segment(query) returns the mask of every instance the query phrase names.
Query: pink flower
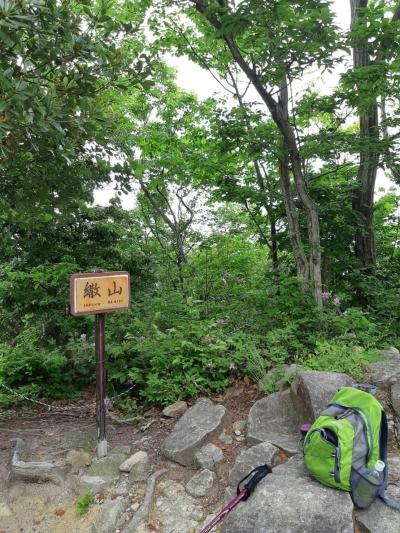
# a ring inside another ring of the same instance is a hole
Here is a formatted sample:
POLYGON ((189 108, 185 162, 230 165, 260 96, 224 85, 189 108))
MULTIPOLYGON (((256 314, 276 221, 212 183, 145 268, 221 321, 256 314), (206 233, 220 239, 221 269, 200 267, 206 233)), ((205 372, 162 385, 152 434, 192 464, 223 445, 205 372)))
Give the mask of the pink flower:
POLYGON ((331 293, 329 291, 326 291, 322 292, 322 298, 325 303, 331 296, 331 293))
POLYGON ((333 301, 333 305, 337 306, 341 305, 339 304, 341 303, 339 298, 335 298, 333 301))
POLYGON ((236 368, 236 367, 235 363, 231 362, 229 365, 229 369, 231 370, 235 370, 236 368))
POLYGON ((348 316, 348 311, 346 310, 342 312, 341 315, 342 316, 348 316))
POLYGON ((202 338, 204 339, 202 339, 205 344, 210 344, 212 342, 213 338, 211 336, 207 335, 202 338))
POLYGON ((219 325, 223 325, 225 322, 225 320, 223 319, 217 319, 215 322, 215 324, 219 326, 219 325))

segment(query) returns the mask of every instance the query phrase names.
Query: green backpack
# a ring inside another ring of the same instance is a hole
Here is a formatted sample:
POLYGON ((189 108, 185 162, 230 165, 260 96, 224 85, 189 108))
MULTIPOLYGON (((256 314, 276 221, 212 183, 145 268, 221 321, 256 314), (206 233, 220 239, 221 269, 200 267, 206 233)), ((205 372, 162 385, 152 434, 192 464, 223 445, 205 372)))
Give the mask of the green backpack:
MULTIPOLYGON (((381 405, 373 395, 353 387, 344 387, 335 394, 326 408, 317 419, 306 434, 303 447, 305 464, 312 476, 325 485, 350 492, 354 504, 360 508, 367 508, 378 496, 389 506, 400 510, 400 502, 388 499, 384 495, 388 482, 387 450, 388 430, 386 416, 381 405)), ((374 387, 364 386, 370 389, 374 387)))

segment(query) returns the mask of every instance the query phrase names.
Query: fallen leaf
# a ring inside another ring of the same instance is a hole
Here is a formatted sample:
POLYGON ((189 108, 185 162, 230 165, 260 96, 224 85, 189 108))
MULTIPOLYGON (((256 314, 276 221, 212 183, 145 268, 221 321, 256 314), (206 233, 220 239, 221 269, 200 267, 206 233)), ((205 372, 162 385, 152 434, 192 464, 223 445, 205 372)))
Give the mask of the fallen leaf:
POLYGON ((63 509, 57 509, 54 514, 57 516, 63 516, 65 514, 65 510, 63 509))

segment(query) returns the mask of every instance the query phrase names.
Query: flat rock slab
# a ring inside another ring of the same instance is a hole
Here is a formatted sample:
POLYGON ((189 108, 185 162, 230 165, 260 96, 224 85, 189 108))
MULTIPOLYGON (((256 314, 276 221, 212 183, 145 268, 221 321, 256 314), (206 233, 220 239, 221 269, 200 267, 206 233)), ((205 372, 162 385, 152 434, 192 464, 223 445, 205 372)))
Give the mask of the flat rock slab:
POLYGON ((196 500, 187 494, 183 485, 171 480, 160 481, 158 488, 159 495, 155 503, 155 511, 163 526, 162 533, 193 533, 205 515, 201 505, 198 504, 196 500))
MULTIPOLYGON (((355 522, 362 533, 399 533, 400 529, 400 511, 387 507, 382 501, 378 499, 367 509, 363 510, 355 510, 355 522)), ((389 487, 385 494, 391 498, 398 500, 400 499, 400 487, 390 486, 389 487)))
POLYGON ((282 449, 290 454, 297 453, 300 449, 300 436, 298 432, 296 414, 291 397, 290 390, 275 393, 259 400, 253 405, 249 413, 247 424, 247 440, 248 444, 253 445, 263 442, 269 442, 282 449))
POLYGON ((195 474, 186 485, 187 492, 193 496, 198 497, 202 497, 206 495, 211 489, 215 483, 217 478, 215 473, 207 469, 204 469, 195 474))
POLYGON ((261 465, 267 464, 275 467, 279 460, 279 449, 271 444, 269 443, 260 443, 242 452, 238 457, 229 475, 229 485, 235 488, 240 481, 255 468, 261 465))
POLYGON ((192 463, 195 452, 200 449, 207 439, 218 434, 222 431, 227 415, 226 409, 221 405, 216 405, 209 400, 199 400, 196 404, 187 411, 177 423, 172 432, 167 438, 164 443, 163 452, 166 457, 182 465, 187 466, 192 463))
POLYGON ((344 492, 330 489, 307 478, 298 479, 289 475, 276 475, 272 473, 262 480, 251 497, 243 505, 239 504, 224 520, 221 529, 221 533, 322 533, 353 533, 353 506, 350 496, 344 492))
POLYGON ((299 423, 313 423, 320 413, 326 406, 334 394, 342 387, 351 386, 353 380, 345 374, 330 372, 309 371, 311 372, 301 372, 295 378, 291 386, 292 399, 297 411, 299 423))

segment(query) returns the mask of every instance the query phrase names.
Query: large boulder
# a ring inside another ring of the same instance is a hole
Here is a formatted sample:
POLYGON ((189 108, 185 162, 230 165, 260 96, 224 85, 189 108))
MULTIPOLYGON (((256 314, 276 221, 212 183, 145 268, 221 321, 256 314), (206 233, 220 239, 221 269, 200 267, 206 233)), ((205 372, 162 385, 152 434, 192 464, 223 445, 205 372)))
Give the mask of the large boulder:
POLYGON ((364 379, 368 382, 373 384, 386 391, 390 391, 391 386, 399 381, 400 381, 400 354, 398 350, 393 347, 387 350, 380 350, 379 353, 382 359, 383 360, 369 364, 364 379))
POLYGON ((193 460, 195 452, 200 449, 207 439, 215 435, 219 435, 222 430, 227 417, 227 410, 221 405, 216 405, 208 399, 202 399, 187 411, 177 423, 172 432, 167 438, 164 443, 163 452, 166 457, 182 465, 187 466, 191 464, 193 460))
POLYGON ((352 518, 353 508, 352 502, 348 493, 327 488, 316 482, 306 475, 299 476, 297 471, 283 465, 276 468, 281 470, 278 476, 275 471, 260 482, 252 496, 243 505, 239 504, 224 520, 221 529, 221 533, 264 533, 268 531, 276 533, 322 533, 353 533, 353 522, 352 518))
POLYGON ((313 423, 320 413, 326 406, 334 394, 342 387, 351 386, 353 380, 346 374, 331 372, 308 371, 310 372, 302 372, 296 376, 292 384, 291 389, 292 398, 298 415, 299 423, 313 423))
POLYGON ((259 400, 253 405, 249 413, 247 424, 247 440, 248 444, 253 445, 263 442, 270 442, 290 455, 300 452, 300 437, 298 431, 296 413, 291 399, 290 390, 281 392, 275 393, 259 400))
POLYGON ((243 451, 238 457, 229 475, 229 484, 235 488, 240 481, 255 468, 261 465, 267 464, 273 467, 279 462, 279 449, 271 444, 266 442, 265 443, 261 443, 243 451))

